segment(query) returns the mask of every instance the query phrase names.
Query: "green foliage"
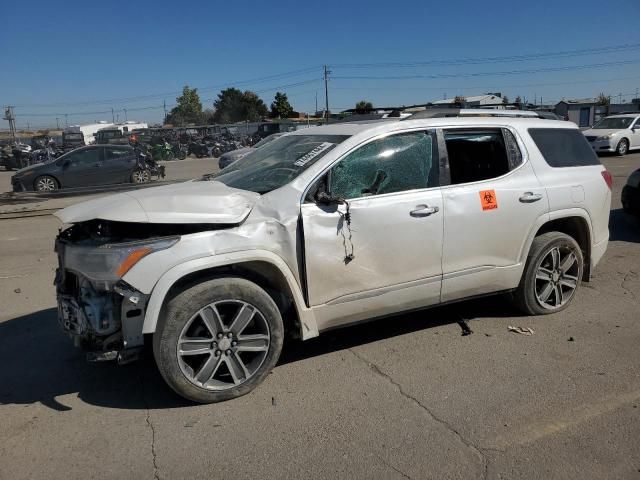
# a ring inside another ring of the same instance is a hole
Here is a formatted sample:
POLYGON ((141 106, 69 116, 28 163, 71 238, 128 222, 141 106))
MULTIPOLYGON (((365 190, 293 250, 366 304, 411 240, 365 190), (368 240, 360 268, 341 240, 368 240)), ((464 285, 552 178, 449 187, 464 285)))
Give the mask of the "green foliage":
POLYGON ((598 96, 596 100, 596 104, 601 106, 605 106, 610 104, 610 97, 601 92, 598 96))
POLYGON ((268 113, 268 109, 262 100, 254 92, 248 91, 243 92, 236 88, 231 87, 221 91, 214 103, 215 112, 214 119, 216 123, 231 123, 239 121, 261 121, 268 113))
POLYGON ((177 104, 167 116, 166 123, 179 126, 192 123, 195 124, 201 123, 202 119, 202 105, 196 88, 189 88, 188 86, 184 86, 182 95, 176 98, 177 104))
POLYGON ((466 102, 466 98, 463 96, 462 96, 459 95, 454 98, 454 103, 460 105, 464 104, 466 102))
POLYGON ((503 104, 508 104, 509 102, 509 98, 505 95, 504 94, 502 98, 503 100, 503 104))
POLYGON ((356 113, 360 114, 364 114, 369 112, 373 110, 373 103, 365 100, 358 101, 355 106, 356 112, 356 113))
POLYGON ((289 118, 289 117, 293 111, 293 109, 289 102, 286 93, 276 92, 274 99, 271 105, 271 116, 275 118, 289 118))
POLYGON ((517 96, 516 97, 514 101, 515 104, 522 104, 523 102, 522 103, 522 99, 519 95, 517 96))

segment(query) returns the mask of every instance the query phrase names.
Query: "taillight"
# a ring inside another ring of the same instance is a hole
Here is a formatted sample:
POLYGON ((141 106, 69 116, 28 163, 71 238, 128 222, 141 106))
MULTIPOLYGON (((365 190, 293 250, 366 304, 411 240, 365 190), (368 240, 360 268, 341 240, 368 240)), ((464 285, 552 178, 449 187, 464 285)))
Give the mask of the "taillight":
POLYGON ((611 174, 609 171, 605 170, 604 170, 602 171, 601 172, 602 176, 606 183, 609 189, 611 190, 612 188, 613 179, 611 174))

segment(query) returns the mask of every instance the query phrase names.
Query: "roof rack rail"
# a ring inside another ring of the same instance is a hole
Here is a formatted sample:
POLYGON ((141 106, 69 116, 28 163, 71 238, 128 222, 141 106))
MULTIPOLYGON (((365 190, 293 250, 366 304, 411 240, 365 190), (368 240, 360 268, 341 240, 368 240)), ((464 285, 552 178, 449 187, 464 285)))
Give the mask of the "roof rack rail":
POLYGON ((429 109, 418 112, 404 120, 411 120, 427 118, 464 117, 484 117, 537 118, 541 118, 538 112, 521 110, 491 109, 476 109, 437 108, 433 109, 429 109))

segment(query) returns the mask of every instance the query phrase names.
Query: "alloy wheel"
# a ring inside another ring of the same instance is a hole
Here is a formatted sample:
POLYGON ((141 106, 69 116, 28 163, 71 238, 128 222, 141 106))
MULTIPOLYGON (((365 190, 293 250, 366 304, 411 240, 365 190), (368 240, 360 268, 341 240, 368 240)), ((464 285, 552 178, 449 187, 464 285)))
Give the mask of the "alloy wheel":
POLYGON ((535 287, 535 291, 537 300, 542 307, 546 309, 553 310, 558 309, 570 301, 578 285, 580 270, 578 258, 572 248, 568 246, 555 246, 544 255, 536 270, 535 287))
POLYGON ((56 185, 55 180, 49 177, 43 177, 45 178, 40 178, 36 183, 36 189, 39 191, 52 191, 56 190, 56 185))
POLYGON ((135 183, 145 183, 150 180, 149 179, 149 173, 145 170, 139 170, 133 173, 133 178, 135 183))
POLYGON ((184 326, 178 338, 177 351, 178 362, 182 372, 191 383, 209 390, 226 390, 246 382, 260 369, 268 354, 271 338, 268 324, 264 316, 255 306, 241 300, 226 300, 209 304, 197 312, 184 326))

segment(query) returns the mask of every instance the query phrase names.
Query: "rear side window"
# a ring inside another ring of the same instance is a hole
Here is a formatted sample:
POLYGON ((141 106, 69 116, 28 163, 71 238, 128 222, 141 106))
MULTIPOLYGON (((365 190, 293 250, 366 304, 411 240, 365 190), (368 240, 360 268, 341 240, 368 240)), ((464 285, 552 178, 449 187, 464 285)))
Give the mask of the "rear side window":
POLYGON ((550 166, 555 168, 581 166, 600 165, 600 161, 582 133, 578 130, 574 129, 542 128, 533 128, 528 130, 532 138, 546 161, 550 166))
POLYGON ((517 167, 524 161, 516 141, 511 132, 506 129, 492 128, 490 129, 455 129, 445 130, 444 134, 449 164, 451 184, 461 184, 486 180, 499 177, 506 174, 517 167))

